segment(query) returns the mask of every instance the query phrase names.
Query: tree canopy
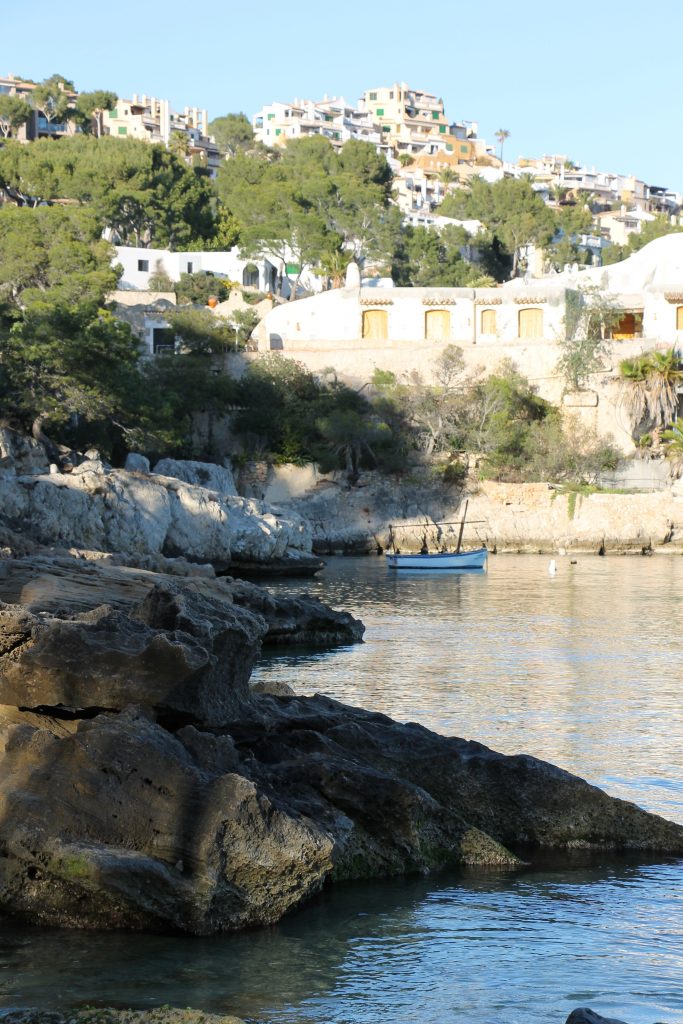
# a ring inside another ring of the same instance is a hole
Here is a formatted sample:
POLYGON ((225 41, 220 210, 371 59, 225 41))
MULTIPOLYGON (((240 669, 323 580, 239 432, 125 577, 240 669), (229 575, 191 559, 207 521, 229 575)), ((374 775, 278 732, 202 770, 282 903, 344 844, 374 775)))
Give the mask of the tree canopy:
POLYGON ((250 122, 244 113, 239 113, 230 113, 224 116, 213 119, 208 126, 209 132, 214 138, 221 153, 230 157, 236 156, 238 152, 246 152, 254 147, 254 133, 250 122))
POLYGON ((0 149, 0 183, 17 191, 29 206, 45 201, 68 200, 87 205, 123 244, 184 249, 199 241, 211 240, 215 232, 213 193, 210 180, 203 169, 191 167, 161 145, 151 145, 140 140, 76 135, 58 140, 40 139, 26 146, 11 140, 0 149))
POLYGON ((303 269, 327 262, 334 265, 334 253, 349 252, 360 262, 382 260, 386 263, 400 228, 400 218, 396 209, 389 206, 391 172, 385 160, 368 144, 350 140, 338 154, 326 139, 316 136, 309 139, 291 141, 280 156, 239 154, 220 167, 216 183, 219 197, 240 224, 240 248, 246 255, 264 251, 283 261, 295 292, 303 269))
POLYGON ((439 208, 440 214, 458 219, 477 219, 485 226, 487 236, 486 241, 497 250, 498 258, 505 257, 509 263, 511 276, 516 276, 522 249, 529 244, 544 247, 550 244, 557 231, 556 219, 552 211, 534 190, 527 176, 520 179, 503 178, 492 184, 479 177, 471 177, 468 188, 455 190, 447 195, 439 208))

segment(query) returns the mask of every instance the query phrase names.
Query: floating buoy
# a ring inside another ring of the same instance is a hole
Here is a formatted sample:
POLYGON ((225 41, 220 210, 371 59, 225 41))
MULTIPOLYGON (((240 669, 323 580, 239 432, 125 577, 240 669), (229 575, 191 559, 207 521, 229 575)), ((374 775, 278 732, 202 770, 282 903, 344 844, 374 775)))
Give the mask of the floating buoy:
POLYGON ((557 569, 556 565, 556 561, 554 559, 549 562, 548 568, 548 572, 550 576, 555 576, 557 569))

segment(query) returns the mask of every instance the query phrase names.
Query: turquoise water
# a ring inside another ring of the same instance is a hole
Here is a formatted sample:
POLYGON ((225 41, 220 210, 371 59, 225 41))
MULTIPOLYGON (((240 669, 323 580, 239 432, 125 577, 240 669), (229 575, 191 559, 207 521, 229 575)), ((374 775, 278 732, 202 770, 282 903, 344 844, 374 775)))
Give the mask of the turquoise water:
MULTIPOLYGON (((275 1024, 395 1022, 498 1024, 560 1022, 579 1004, 636 1024, 683 1021, 683 864, 638 864, 626 859, 600 858, 514 874, 499 872, 436 876, 339 887, 269 930, 204 939, 53 932, 0 926, 0 1007, 95 1004, 193 1006, 275 1024)), ((339 559, 305 589, 357 614, 367 624, 366 643, 332 652, 292 654, 263 661, 257 675, 289 682, 300 692, 322 692, 448 733, 480 740, 506 752, 526 752, 551 760, 619 795, 683 823, 682 633, 683 559, 558 559, 558 574, 548 576, 548 558, 497 556, 485 575, 405 575, 388 571, 380 559, 339 559)), ((279 583, 274 592, 298 591, 291 583, 279 583)))

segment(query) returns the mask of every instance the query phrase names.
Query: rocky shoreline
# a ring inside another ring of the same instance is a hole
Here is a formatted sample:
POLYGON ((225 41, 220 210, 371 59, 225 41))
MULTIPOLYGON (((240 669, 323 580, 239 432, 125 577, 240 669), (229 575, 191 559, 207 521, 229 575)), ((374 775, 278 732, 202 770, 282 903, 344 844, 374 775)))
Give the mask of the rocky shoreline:
MULTIPOLYGON (((63 1012, 32 1009, 12 1009, 0 1012, 0 1021, 4 1024, 245 1024, 242 1020, 233 1016, 219 1015, 191 1009, 179 1009, 168 1006, 145 1010, 105 1008, 87 1008, 63 1012)), ((622 1020, 604 1017, 589 1008, 581 1007, 572 1011, 566 1019, 565 1024, 626 1024, 622 1020)))
POLYGON ((0 582, 0 909, 22 921, 53 926, 209 933, 272 923, 335 880, 379 877, 460 865, 517 867, 538 853, 586 848, 642 851, 644 855, 683 856, 683 828, 608 796, 579 779, 531 756, 503 756, 475 742, 439 736, 416 724, 405 724, 322 697, 254 693, 248 679, 263 643, 350 643, 362 638, 362 624, 306 598, 280 600, 247 583, 224 578, 174 576, 74 559, 42 557, 4 560, 0 582))
POLYGON ((515 484, 469 480, 466 488, 449 488, 422 480, 393 480, 368 472, 352 487, 339 475, 319 479, 315 486, 281 504, 289 512, 306 518, 311 524, 311 551, 322 556, 337 554, 357 555, 381 553, 391 545, 389 524, 401 524, 400 542, 403 550, 419 551, 425 541, 432 548, 456 543, 465 497, 470 502, 463 540, 466 547, 487 546, 493 553, 512 553, 604 555, 683 554, 683 481, 676 481, 663 491, 627 493, 564 489, 543 483, 515 484), (440 529, 440 523, 452 524, 440 529))

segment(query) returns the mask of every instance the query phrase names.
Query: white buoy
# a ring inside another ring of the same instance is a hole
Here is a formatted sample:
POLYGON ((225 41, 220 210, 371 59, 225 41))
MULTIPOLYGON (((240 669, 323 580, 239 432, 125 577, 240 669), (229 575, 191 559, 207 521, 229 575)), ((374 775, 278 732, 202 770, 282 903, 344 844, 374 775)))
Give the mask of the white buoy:
POLYGON ((556 565, 556 561, 554 559, 549 562, 548 568, 548 572, 550 576, 555 576, 557 569, 556 565))

